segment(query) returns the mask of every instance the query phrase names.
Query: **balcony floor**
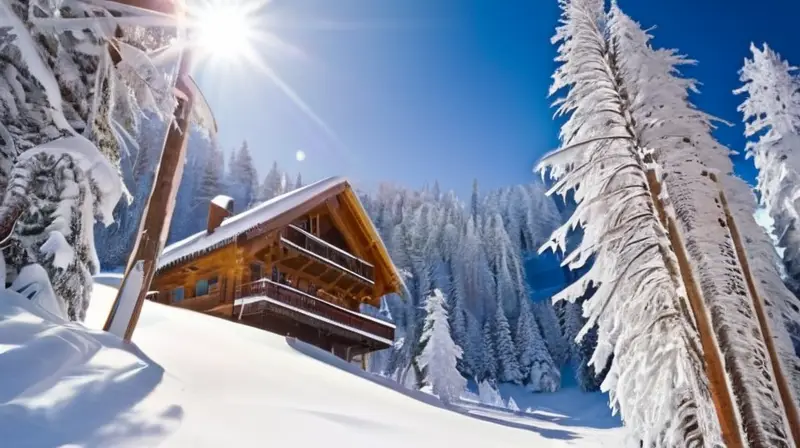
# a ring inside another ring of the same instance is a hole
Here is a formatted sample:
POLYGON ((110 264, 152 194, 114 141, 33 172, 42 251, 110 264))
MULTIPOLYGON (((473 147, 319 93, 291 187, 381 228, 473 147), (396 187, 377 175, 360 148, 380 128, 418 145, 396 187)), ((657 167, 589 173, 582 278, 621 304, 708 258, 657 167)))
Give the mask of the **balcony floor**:
POLYGON ((318 315, 312 312, 298 308, 266 296, 254 296, 235 300, 233 312, 234 319, 238 319, 240 311, 244 305, 261 304, 256 308, 260 311, 246 313, 242 313, 242 317, 256 315, 265 312, 274 312, 296 318, 301 317, 301 321, 310 321, 311 326, 328 329, 333 326, 337 329, 336 333, 344 332, 359 336, 358 339, 366 338, 375 344, 379 344, 385 348, 391 347, 393 341, 370 333, 318 315))

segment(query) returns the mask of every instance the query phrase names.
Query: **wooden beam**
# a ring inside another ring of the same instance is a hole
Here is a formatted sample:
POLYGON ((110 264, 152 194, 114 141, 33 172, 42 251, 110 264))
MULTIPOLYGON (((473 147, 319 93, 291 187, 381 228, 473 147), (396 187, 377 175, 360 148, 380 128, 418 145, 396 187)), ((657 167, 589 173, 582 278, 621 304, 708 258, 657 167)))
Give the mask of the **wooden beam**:
POLYGON ((354 252, 354 255, 360 258, 365 258, 363 251, 365 246, 354 239, 353 226, 346 222, 346 218, 340 213, 340 202, 335 197, 327 200, 326 203, 328 209, 332 220, 337 228, 343 236, 350 249, 354 252))

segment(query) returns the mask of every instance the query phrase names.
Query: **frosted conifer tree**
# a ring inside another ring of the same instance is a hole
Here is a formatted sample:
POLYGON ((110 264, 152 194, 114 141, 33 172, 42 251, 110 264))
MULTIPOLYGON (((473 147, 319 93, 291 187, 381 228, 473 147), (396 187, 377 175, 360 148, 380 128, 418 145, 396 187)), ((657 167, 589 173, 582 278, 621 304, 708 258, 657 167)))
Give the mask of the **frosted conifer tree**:
POLYGON ((425 346, 417 359, 417 363, 425 375, 424 380, 425 384, 431 387, 432 392, 445 402, 452 402, 457 400, 466 387, 466 380, 459 372, 456 367, 457 362, 461 359, 463 351, 451 338, 446 307, 446 299, 437 288, 428 298, 426 305, 426 314, 425 325, 420 342, 425 346))
POLYGON ((496 354, 491 322, 491 319, 487 319, 483 326, 481 350, 483 354, 482 358, 482 366, 479 370, 477 375, 479 379, 484 380, 488 379, 493 380, 497 378, 497 358, 496 354))
POLYGON ((577 270, 593 257, 594 262, 588 272, 556 297, 573 301, 581 297, 591 284, 599 285, 598 291, 583 305, 588 321, 579 334, 579 339, 597 324, 599 340, 590 363, 596 371, 605 368, 614 352, 614 361, 602 387, 609 392, 612 406, 620 411, 630 431, 648 447, 699 446, 720 446, 721 434, 703 368, 703 356, 691 315, 687 311, 686 292, 666 230, 658 214, 658 202, 648 178, 648 153, 631 133, 624 86, 620 84, 619 59, 626 55, 617 53, 607 37, 607 19, 602 0, 561 0, 562 16, 554 41, 560 45, 557 61, 561 64, 555 74, 551 93, 566 91, 565 96, 557 101, 559 113, 570 116, 561 131, 561 148, 544 158, 538 169, 557 180, 551 192, 565 197, 572 191, 577 205, 568 222, 554 233, 551 240, 543 249, 565 250, 572 229, 581 227, 584 233, 580 244, 565 257, 564 264, 577 270))
POLYGON ((537 324, 530 309, 527 299, 523 299, 519 307, 520 311, 518 319, 514 338, 522 377, 529 389, 538 392, 555 392, 560 386, 560 373, 548 351, 537 324))
POLYGON ((555 311, 553 304, 548 301, 539 302, 533 303, 533 313, 548 350, 556 366, 560 367, 565 365, 569 359, 569 351, 567 342, 560 327, 558 318, 555 311))
POLYGON ((284 193, 282 181, 283 174, 276 162, 274 162, 270 170, 266 175, 260 188, 259 201, 262 202, 269 200, 284 193))
POLYGON ((492 329, 495 343, 494 346, 497 364, 497 377, 500 382, 521 382, 522 378, 509 323, 501 306, 497 306, 493 320, 492 329))
POLYGON ((501 407, 505 407, 502 397, 499 392, 490 381, 483 381, 478 384, 479 394, 479 398, 482 403, 490 406, 501 407))
POLYGON ((800 223, 797 219, 800 204, 795 202, 800 188, 800 82, 797 77, 797 70, 766 45, 761 49, 751 44, 752 59, 746 59, 739 76, 744 85, 735 93, 748 95, 738 110, 743 113, 746 123, 745 134, 750 140, 747 145, 748 156, 753 157, 759 171, 757 187, 761 194, 761 202, 775 221, 776 231, 785 252, 784 257, 788 272, 796 281, 800 280, 800 223))
POLYGON ((648 148, 662 169, 661 177, 669 195, 663 195, 666 206, 674 211, 676 236, 683 242, 705 305, 699 319, 709 319, 716 339, 708 356, 717 356, 716 347, 725 359, 726 373, 735 393, 735 412, 748 430, 739 434, 753 446, 791 446, 788 421, 767 347, 775 342, 766 339, 755 313, 754 296, 750 293, 747 283, 748 273, 743 270, 728 221, 735 218, 719 196, 731 183, 732 164, 729 158, 730 151, 719 144, 712 136, 712 118, 698 110, 689 100, 689 92, 696 90, 695 80, 680 78, 677 67, 692 63, 672 50, 655 50, 649 46, 650 36, 613 3, 609 27, 615 54, 627 56, 617 58, 631 116, 629 128, 642 147, 648 148))
POLYGON ((230 174, 230 178, 233 183, 230 188, 230 195, 234 200, 234 204, 238 211, 246 210, 254 205, 258 202, 258 192, 259 188, 258 179, 258 174, 254 166, 248 143, 245 141, 237 152, 232 164, 229 168, 230 174))
POLYGON ((0 109, 2 146, 0 150, 0 185, 4 193, 0 213, 0 223, 9 224, 21 212, 5 255, 7 279, 12 280, 27 264, 39 264, 44 267, 57 295, 66 303, 67 317, 77 320, 83 319, 92 288, 91 274, 98 270, 93 233, 93 221, 95 217, 107 225, 112 222, 114 209, 122 193, 118 164, 127 142, 138 133, 143 110, 150 110, 169 117, 175 104, 170 81, 164 72, 156 68, 147 57, 146 50, 164 46, 170 33, 146 31, 135 26, 136 18, 121 26, 122 36, 115 39, 115 58, 108 50, 108 36, 103 29, 113 30, 115 19, 101 6, 72 3, 11 0, 3 3, 6 38, 0 50, 2 69, 0 109), (91 17, 110 26, 87 27, 70 20, 91 17), (42 24, 49 19, 57 23, 56 29, 42 24))
POLYGON ((212 152, 204 165, 202 173, 197 190, 194 195, 195 207, 200 209, 206 211, 211 200, 218 195, 222 193, 222 174, 220 161, 224 159, 223 155, 216 148, 212 148, 212 152))
POLYGON ((294 184, 294 189, 298 189, 302 187, 303 185, 302 177, 301 173, 298 172, 294 184))

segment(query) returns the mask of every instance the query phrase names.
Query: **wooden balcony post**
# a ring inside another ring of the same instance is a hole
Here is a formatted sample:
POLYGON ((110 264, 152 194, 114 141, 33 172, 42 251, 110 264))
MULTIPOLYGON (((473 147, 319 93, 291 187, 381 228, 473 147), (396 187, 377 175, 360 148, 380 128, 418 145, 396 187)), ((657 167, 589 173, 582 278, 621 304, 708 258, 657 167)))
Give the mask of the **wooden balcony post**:
POLYGON ((228 269, 225 275, 226 276, 225 287, 225 291, 222 291, 223 295, 223 302, 229 302, 233 304, 235 303, 236 279, 236 269, 228 269))

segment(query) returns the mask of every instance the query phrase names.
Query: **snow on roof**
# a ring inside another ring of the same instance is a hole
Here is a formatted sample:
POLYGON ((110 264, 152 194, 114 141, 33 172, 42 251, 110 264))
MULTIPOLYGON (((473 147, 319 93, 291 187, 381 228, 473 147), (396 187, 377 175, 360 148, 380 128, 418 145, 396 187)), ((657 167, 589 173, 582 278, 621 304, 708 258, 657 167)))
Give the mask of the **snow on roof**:
POLYGON ((163 250, 159 263, 159 269, 165 268, 231 243, 238 236, 257 226, 298 206, 331 189, 348 183, 345 178, 336 176, 324 179, 276 197, 244 212, 226 219, 213 233, 209 234, 204 230, 185 239, 168 246, 163 250))

